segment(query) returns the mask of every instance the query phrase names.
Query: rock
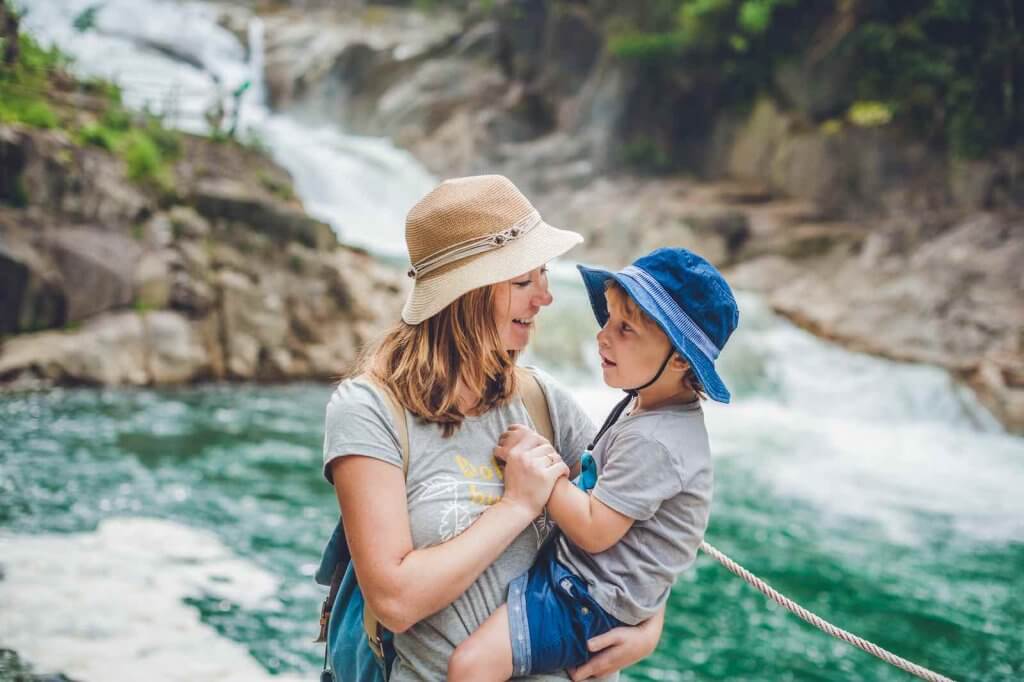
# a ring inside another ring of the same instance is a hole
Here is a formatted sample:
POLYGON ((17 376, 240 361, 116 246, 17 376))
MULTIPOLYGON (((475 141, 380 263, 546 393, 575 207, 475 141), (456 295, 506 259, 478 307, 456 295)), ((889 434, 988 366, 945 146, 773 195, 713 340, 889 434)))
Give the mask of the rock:
POLYGON ((156 383, 182 383, 200 377, 209 365, 205 352, 185 319, 172 312, 141 314, 132 311, 100 315, 74 331, 42 332, 17 336, 5 342, 0 359, 0 376, 5 382, 30 377, 54 384, 119 385, 146 385, 156 383))
POLYGON ((8 380, 19 374, 28 374, 53 383, 104 385, 144 385, 147 380, 145 368, 144 333, 141 317, 132 311, 100 316, 83 326, 80 330, 64 332, 49 331, 17 336, 5 342, 0 360, 0 376, 8 380))
POLYGON ((217 285, 222 342, 224 348, 228 375, 235 378, 266 378, 264 363, 271 352, 283 345, 288 331, 288 319, 282 300, 275 292, 258 289, 247 276, 233 270, 223 270, 217 273, 217 285))
POLYGON ((134 273, 134 301, 135 305, 145 309, 159 309, 167 307, 171 299, 172 280, 171 275, 171 261, 174 254, 170 251, 150 251, 144 253, 139 260, 134 273))
MULTIPOLYGON (((26 139, 14 128, 0 128, 0 166, 4 171, 0 176, 0 203, 5 203, 20 207, 27 203, 26 189, 22 175, 26 167, 28 154, 26 139)), ((0 11, 7 11, 1 7, 0 11)))
POLYGON ((562 96, 575 94, 589 77, 602 52, 604 41, 600 30, 592 15, 582 5, 556 4, 552 6, 548 29, 544 38, 544 49, 540 79, 544 90, 562 96))
POLYGON ((170 277, 170 290, 167 304, 169 308, 182 312, 193 318, 202 318, 214 308, 216 301, 216 295, 212 287, 206 282, 185 271, 174 271, 170 277))
POLYGON ((750 229, 749 220, 746 213, 738 210, 712 211, 704 214, 694 214, 688 215, 683 219, 689 226, 699 234, 718 236, 724 242, 725 252, 721 258, 715 261, 724 265, 733 261, 741 248, 750 236, 750 229))
POLYGON ((286 243, 293 240, 314 249, 325 249, 337 244, 337 239, 329 226, 306 215, 301 209, 268 200, 249 191, 245 186, 227 179, 200 183, 194 194, 195 209, 210 220, 223 220, 240 222, 280 243, 286 243))
POLYGON ((168 215, 174 238, 201 239, 207 236, 210 232, 209 222, 197 213, 192 207, 184 205, 176 205, 169 210, 168 215))
POLYGON ((199 335, 190 321, 176 313, 168 311, 157 311, 142 316, 146 332, 146 366, 149 383, 155 385, 182 384, 205 378, 211 374, 210 360, 199 335))
POLYGON ((503 95, 505 82, 496 69, 460 58, 447 58, 427 61, 407 78, 387 90, 379 100, 376 123, 380 131, 413 141, 434 131, 458 109, 473 104, 478 105, 503 95))
POLYGON ((853 50, 842 51, 833 49, 824 54, 817 54, 818 50, 810 50, 808 56, 782 65, 775 73, 775 82, 785 101, 794 109, 810 121, 818 121, 831 117, 841 116, 855 100, 855 94, 848 86, 852 72, 856 67, 853 50))
POLYGON ((473 25, 458 37, 452 50, 453 55, 460 57, 473 59, 488 58, 492 59, 496 57, 499 46, 499 27, 496 21, 488 19, 473 25))
POLYGON ((44 242, 62 277, 68 302, 67 321, 79 321, 95 314, 116 308, 129 306, 133 302, 135 270, 142 253, 142 247, 130 238, 89 228, 64 228, 46 233, 44 242))
POLYGON ((321 11, 298 10, 265 17, 266 35, 266 75, 271 104, 279 108, 290 106, 300 99, 322 91, 326 81, 330 81, 336 59, 352 45, 364 45, 397 61, 413 61, 440 44, 450 43, 459 33, 459 22, 454 14, 437 8, 428 14, 420 11, 376 6, 365 10, 337 9, 321 11))
POLYGON ((65 325, 67 320, 68 304, 59 273, 37 251, 27 244, 5 237, 0 243, 0 335, 30 331, 65 325))

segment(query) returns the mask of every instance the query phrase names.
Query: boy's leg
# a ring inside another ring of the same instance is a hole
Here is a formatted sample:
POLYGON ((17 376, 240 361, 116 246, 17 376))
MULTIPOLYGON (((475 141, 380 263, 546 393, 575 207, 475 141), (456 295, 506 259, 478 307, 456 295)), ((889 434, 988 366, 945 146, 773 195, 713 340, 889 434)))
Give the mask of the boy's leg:
POLYGON ((449 682, 487 680, 501 681, 508 680, 513 675, 513 663, 507 605, 502 605, 486 619, 480 627, 458 646, 449 661, 447 677, 449 682))

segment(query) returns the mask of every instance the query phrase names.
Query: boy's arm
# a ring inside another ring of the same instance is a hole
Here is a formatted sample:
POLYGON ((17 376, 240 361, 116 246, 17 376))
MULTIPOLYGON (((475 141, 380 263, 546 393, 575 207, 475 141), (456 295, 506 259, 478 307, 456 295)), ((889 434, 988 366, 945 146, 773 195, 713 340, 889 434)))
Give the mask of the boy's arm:
POLYGON ((555 485, 547 505, 548 511, 551 517, 574 544, 590 554, 600 553, 608 549, 622 538, 632 525, 635 520, 612 509, 592 496, 573 485, 568 478, 562 477, 555 485))
MULTIPOLYGON (((563 477, 556 483, 547 505, 549 514, 576 545, 588 553, 595 554, 606 550, 616 543, 630 528, 635 520, 620 513, 579 489, 567 478, 563 477)), ((501 435, 493 452, 493 457, 504 462, 512 451, 520 449, 525 450, 541 444, 548 444, 544 438, 525 425, 513 425, 501 435)), ((573 468, 577 475, 580 468, 578 464, 573 468)))

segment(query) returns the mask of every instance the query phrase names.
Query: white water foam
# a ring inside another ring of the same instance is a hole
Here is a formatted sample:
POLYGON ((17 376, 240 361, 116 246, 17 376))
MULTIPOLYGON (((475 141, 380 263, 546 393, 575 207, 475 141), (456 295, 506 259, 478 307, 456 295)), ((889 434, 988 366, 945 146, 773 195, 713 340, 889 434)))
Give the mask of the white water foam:
POLYGON ((187 597, 213 597, 241 607, 272 607, 279 579, 250 562, 236 557, 212 534, 168 521, 148 518, 116 518, 103 521, 94 533, 31 535, 0 534, 0 564, 4 570, 0 586, 0 646, 13 649, 39 671, 60 672, 83 682, 134 682, 141 679, 172 682, 299 681, 303 677, 268 674, 241 644, 228 640, 200 621, 198 610, 184 603, 187 597))

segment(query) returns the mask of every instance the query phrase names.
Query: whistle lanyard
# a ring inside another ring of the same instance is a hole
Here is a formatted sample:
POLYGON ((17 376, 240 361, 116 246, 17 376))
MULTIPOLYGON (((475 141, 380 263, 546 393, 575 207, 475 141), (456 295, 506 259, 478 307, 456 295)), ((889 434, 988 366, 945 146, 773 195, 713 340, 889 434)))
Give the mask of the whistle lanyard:
POLYGON ((623 412, 633 399, 637 397, 639 392, 655 383, 661 376, 676 351, 672 350, 668 354, 653 378, 641 386, 630 389, 625 389, 626 395, 611 411, 596 435, 581 455, 581 471, 575 482, 577 486, 586 491, 590 490, 596 485, 597 479, 596 463, 593 458, 592 452, 601 438, 609 428, 617 422, 623 412))

